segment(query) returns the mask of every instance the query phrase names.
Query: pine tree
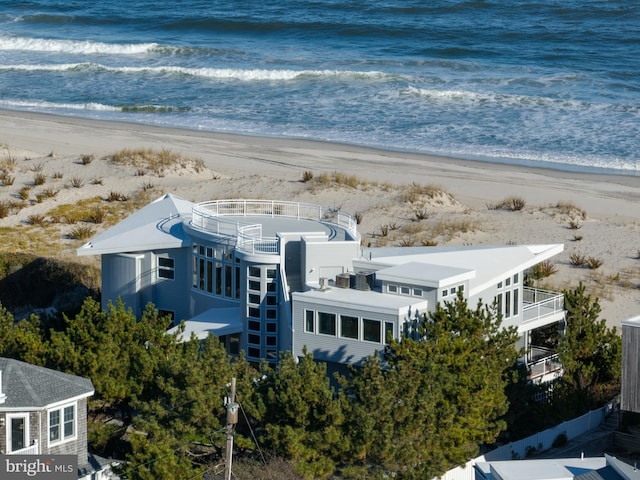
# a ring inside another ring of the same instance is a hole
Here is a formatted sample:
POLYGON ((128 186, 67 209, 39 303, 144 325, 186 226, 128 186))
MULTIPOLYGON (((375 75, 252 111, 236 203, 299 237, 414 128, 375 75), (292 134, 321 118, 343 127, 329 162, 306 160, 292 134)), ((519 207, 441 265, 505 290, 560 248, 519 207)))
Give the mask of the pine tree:
POLYGON ((615 327, 608 328, 605 319, 599 319, 601 310, 598 300, 585 292, 585 287, 581 282, 577 289, 565 292, 566 331, 559 344, 559 357, 565 369, 561 384, 555 395, 556 404, 565 410, 565 416, 575 416, 597 407, 608 401, 619 391, 620 385, 622 347, 620 338, 615 327))
POLYGON ((502 328, 495 310, 478 304, 475 310, 469 310, 466 300, 459 296, 455 301, 441 306, 423 318, 419 326, 420 340, 405 338, 399 341, 391 341, 384 352, 382 363, 372 357, 357 371, 349 384, 349 391, 355 403, 351 427, 364 426, 354 437, 354 451, 363 458, 362 464, 369 463, 388 473, 405 478, 433 478, 477 455, 480 444, 493 442, 506 426, 501 419, 509 406, 504 392, 508 379, 507 371, 517 360, 515 345, 517 334, 514 328, 502 328))

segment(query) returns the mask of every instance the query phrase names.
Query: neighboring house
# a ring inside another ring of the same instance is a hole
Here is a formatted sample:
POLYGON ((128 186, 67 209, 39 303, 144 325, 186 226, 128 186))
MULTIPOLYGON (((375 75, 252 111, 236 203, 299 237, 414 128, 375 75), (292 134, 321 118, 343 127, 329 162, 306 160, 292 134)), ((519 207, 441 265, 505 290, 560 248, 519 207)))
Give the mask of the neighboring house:
POLYGON ((623 462, 615 457, 605 454, 604 457, 555 459, 523 460, 478 462, 474 467, 476 480, 607 480, 640 480, 640 472, 634 467, 623 462))
POLYGON ((640 414, 640 316, 636 316, 628 319, 622 322, 622 362, 621 385, 621 398, 620 409, 624 412, 628 412, 634 414, 640 414))
POLYGON ((61 454, 78 456, 78 478, 107 478, 105 468, 87 451, 87 400, 94 392, 92 382, 87 379, 18 361, 0 357, 0 449, 2 454, 11 455, 52 455, 61 454))
POLYGON ((149 204, 78 249, 78 255, 102 255, 102 307, 120 298, 139 315, 149 301, 176 321, 186 320, 186 334, 203 337, 212 332, 223 340, 230 355, 244 350, 249 360, 276 362, 280 352, 289 350, 300 356, 305 346, 320 360, 342 364, 358 364, 367 356, 382 350, 388 335, 398 338, 413 334, 413 327, 418 316, 434 309, 437 303, 453 300, 460 291, 473 308, 479 300, 490 304, 495 300, 504 318, 503 324, 516 326, 521 336, 520 345, 526 349, 525 358, 537 380, 550 378, 561 372, 552 351, 533 346, 531 331, 553 324, 564 327, 563 295, 523 286, 525 270, 562 252, 563 245, 536 245, 489 247, 432 247, 362 248, 355 218, 343 212, 314 205, 280 201, 250 200, 224 200, 195 203, 168 194, 149 204))

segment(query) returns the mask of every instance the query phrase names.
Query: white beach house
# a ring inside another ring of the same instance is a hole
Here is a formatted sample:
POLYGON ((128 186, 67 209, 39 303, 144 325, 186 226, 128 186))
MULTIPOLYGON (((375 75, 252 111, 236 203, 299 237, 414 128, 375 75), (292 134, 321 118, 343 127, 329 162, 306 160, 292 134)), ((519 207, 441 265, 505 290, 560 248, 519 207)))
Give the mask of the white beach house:
POLYGON ((346 213, 313 205, 282 201, 250 200, 223 200, 193 203, 167 193, 79 248, 78 255, 102 255, 102 305, 120 298, 139 315, 149 301, 177 322, 185 320, 187 338, 193 333, 201 338, 211 333, 221 338, 232 356, 244 350, 249 360, 276 362, 280 352, 289 350, 299 356, 305 346, 319 361, 358 365, 365 357, 382 350, 388 334, 396 338, 411 334, 415 319, 461 292, 473 308, 478 301, 490 304, 495 300, 503 316, 503 325, 517 326, 533 378, 545 380, 559 373, 552 351, 532 345, 531 331, 554 324, 561 328, 564 322, 563 294, 539 290, 523 285, 527 269, 563 251, 563 245, 550 245, 363 248, 354 218, 346 213))

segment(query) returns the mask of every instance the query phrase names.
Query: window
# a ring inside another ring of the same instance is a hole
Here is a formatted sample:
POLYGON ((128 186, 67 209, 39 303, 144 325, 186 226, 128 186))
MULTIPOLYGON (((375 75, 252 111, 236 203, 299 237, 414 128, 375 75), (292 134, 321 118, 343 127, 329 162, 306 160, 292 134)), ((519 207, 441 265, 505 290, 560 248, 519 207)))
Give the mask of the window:
POLYGON ((255 334, 249 334, 248 337, 248 343, 251 344, 256 345, 260 345, 260 336, 255 334))
POLYGON ((266 274, 267 278, 271 279, 275 279, 276 277, 276 269, 274 268, 269 268, 266 270, 266 274))
POLYGON ((253 280, 249 280, 249 290, 258 291, 259 293, 260 289, 260 282, 258 281, 253 280))
POLYGON ((250 267, 249 268, 249 276, 259 278, 260 276, 260 268, 258 267, 252 266, 250 267))
POLYGON ((261 325, 260 322, 251 320, 249 320, 248 323, 248 330, 252 331, 256 331, 259 332, 261 328, 260 329, 261 325))
POLYGON ((259 348, 249 347, 248 350, 248 356, 254 358, 260 358, 260 350, 259 348))
POLYGON ((336 315, 332 313, 318 312, 318 333, 322 334, 336 336, 336 315))
POLYGON ((274 306, 272 305, 277 305, 277 297, 274 295, 267 295, 266 300, 267 305, 274 306))
POLYGON ((277 323, 271 322, 267 322, 266 325, 266 331, 269 333, 277 333, 277 323))
POLYGON ((448 289, 446 289, 442 291, 442 297, 447 297, 448 295, 448 289))
POLYGON ((314 324, 315 316, 314 314, 315 312, 311 310, 305 310, 305 332, 312 333, 316 332, 315 331, 314 324))
POLYGON ((358 339, 358 323, 359 319, 357 317, 342 315, 340 317, 340 336, 346 338, 358 339))
POLYGON ((418 288, 414 288, 413 291, 413 296, 422 297, 423 293, 423 290, 418 288))
POLYGON ((397 293, 398 289, 397 285, 388 285, 387 287, 387 291, 390 293, 397 293))
POLYGON ((267 336, 266 341, 267 346, 273 347, 277 346, 277 337, 273 336, 267 336))
POLYGON ((514 284, 518 284, 519 282, 519 274, 517 273, 515 274, 514 274, 513 278, 513 282, 514 284))
POLYGON ((519 301, 519 290, 514 288, 513 293, 513 312, 514 316, 518 315, 519 301))
POLYGON ((253 307, 249 307, 248 310, 248 316, 251 317, 255 318, 259 318, 261 317, 260 310, 259 308, 253 307))
POLYGON ((385 344, 387 342, 389 338, 394 338, 394 332, 393 323, 391 322, 385 322, 385 335, 384 340, 385 344))
POLYGON ((409 295, 410 293, 410 288, 405 286, 401 286, 400 289, 401 294, 404 295, 409 295))
POLYGON ((158 257, 158 277, 163 278, 170 279, 174 279, 175 272, 174 267, 174 259, 170 258, 162 257, 158 257))
POLYGON ((271 308, 267 308, 266 311, 266 318, 269 319, 277 319, 277 309, 271 308))
POLYGON ((50 410, 48 415, 49 423, 48 427, 49 431, 49 444, 51 445, 75 439, 76 435, 76 429, 75 425, 76 417, 76 406, 75 405, 68 405, 54 410, 50 410))
POLYGON ((248 296, 248 303, 255 304, 260 304, 260 294, 249 293, 248 296))
POLYGON ((380 343, 381 339, 381 333, 380 322, 375 320, 363 319, 363 337, 365 341, 375 342, 380 343))
POLYGON ((276 292, 277 290, 277 283, 273 282, 269 283, 267 283, 267 291, 270 292, 276 292))
POLYGON ((508 318, 511 316, 511 291, 506 291, 505 294, 505 307, 504 314, 505 312, 505 317, 508 318))
POLYGON ((510 286, 511 284, 511 278, 507 278, 506 280, 505 278, 505 286, 510 286))
POLYGON ((240 350, 240 335, 238 334, 232 334, 228 336, 229 347, 228 345, 229 354, 234 355, 238 355, 240 350))

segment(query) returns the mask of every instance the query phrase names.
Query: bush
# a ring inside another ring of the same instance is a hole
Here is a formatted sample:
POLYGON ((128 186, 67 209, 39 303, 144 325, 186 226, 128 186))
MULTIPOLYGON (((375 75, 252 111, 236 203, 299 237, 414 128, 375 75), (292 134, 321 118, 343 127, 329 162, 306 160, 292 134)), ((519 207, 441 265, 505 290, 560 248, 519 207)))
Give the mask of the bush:
POLYGON ((567 436, 565 432, 561 432, 563 433, 558 434, 554 440, 551 447, 556 448, 561 447, 567 444, 568 440, 567 436))
POLYGON ((311 181, 313 178, 313 172, 308 170, 303 173, 302 182, 305 183, 311 181))

